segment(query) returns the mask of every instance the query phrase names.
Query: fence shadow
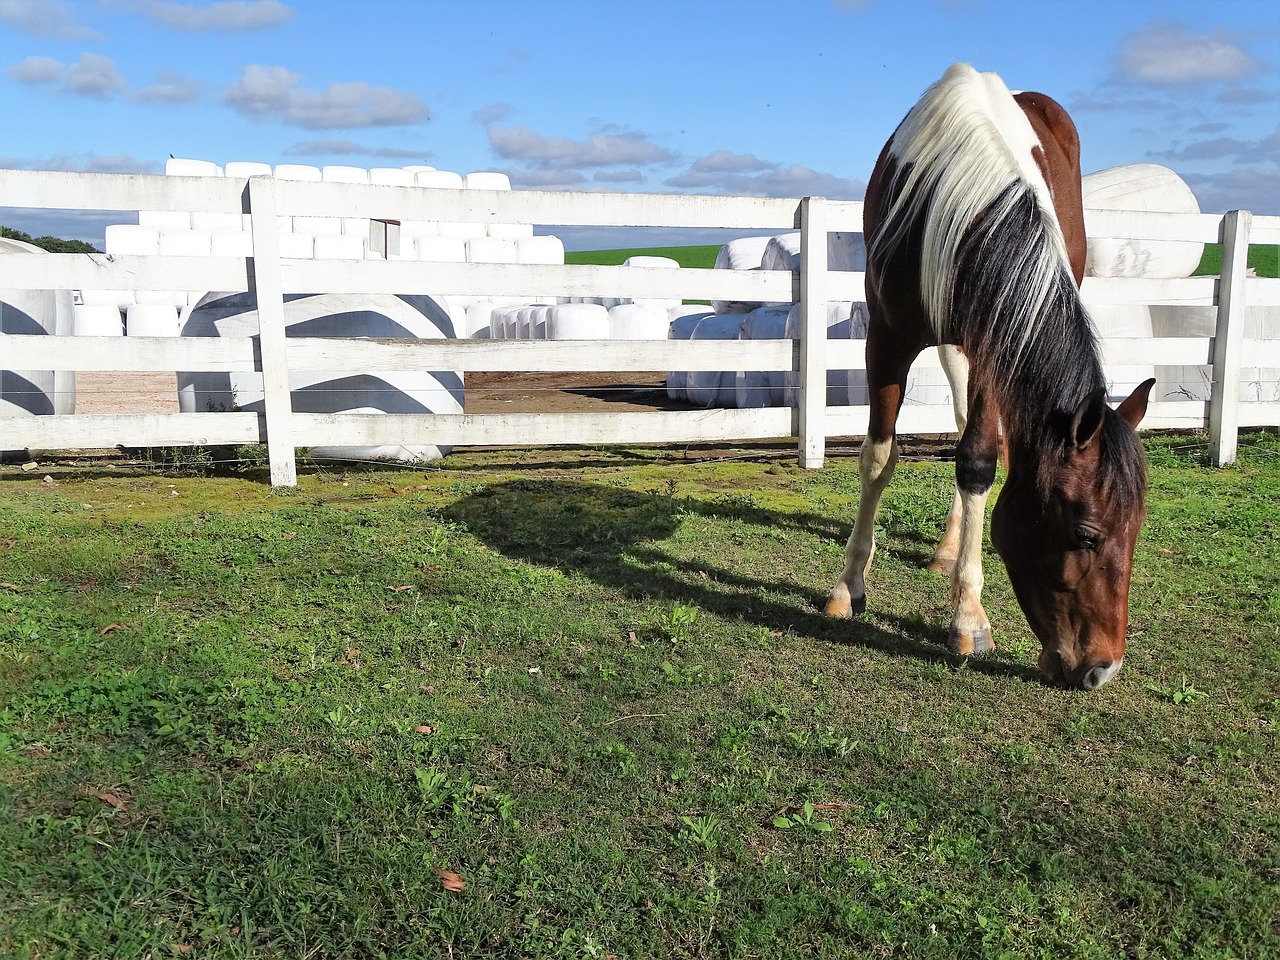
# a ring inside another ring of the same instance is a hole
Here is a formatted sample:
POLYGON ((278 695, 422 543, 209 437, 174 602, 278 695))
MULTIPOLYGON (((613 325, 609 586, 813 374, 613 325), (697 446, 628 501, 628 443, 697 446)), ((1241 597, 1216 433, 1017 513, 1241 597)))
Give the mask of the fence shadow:
MULTIPOLYGON (((851 644, 914 660, 955 664, 962 660, 945 649, 946 624, 913 616, 877 615, 874 620, 836 621, 822 613, 826 593, 791 578, 784 558, 775 558, 776 574, 744 573, 728 565, 711 542, 703 555, 691 559, 665 545, 688 519, 711 517, 787 530, 808 537, 837 538, 846 535, 845 521, 810 513, 784 513, 729 499, 709 502, 561 480, 519 479, 489 486, 457 501, 442 513, 508 558, 571 571, 635 599, 691 604, 720 616, 741 619, 772 630, 784 630, 834 647, 851 644)), ((973 660, 968 669, 1036 683, 1046 682, 1034 667, 995 660, 973 660)))

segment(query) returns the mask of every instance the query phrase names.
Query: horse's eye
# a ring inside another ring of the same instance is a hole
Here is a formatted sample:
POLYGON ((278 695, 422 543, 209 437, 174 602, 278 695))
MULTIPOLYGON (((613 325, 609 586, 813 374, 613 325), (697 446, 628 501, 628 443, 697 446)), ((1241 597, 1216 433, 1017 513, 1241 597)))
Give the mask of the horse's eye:
POLYGON ((1096 550, 1100 541, 1099 535, 1094 531, 1084 528, 1076 528, 1075 533, 1077 543, 1081 548, 1091 550, 1096 550))

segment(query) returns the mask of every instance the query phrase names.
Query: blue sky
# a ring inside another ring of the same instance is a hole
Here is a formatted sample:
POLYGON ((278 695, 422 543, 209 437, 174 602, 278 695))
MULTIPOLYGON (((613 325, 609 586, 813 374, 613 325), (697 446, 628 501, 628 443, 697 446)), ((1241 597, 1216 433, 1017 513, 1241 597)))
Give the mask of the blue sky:
MULTIPOLYGON (((1046 92, 1069 108, 1081 133, 1084 172, 1124 163, 1157 161, 1186 178, 1207 213, 1238 207, 1280 215, 1280 3, 1230 0, 523 0, 0 0, 0 167, 27 169, 160 173, 169 154, 208 160, 388 166, 422 163, 460 172, 504 170, 517 188, 860 198, 881 145, 926 86, 958 59, 1002 74, 1011 88, 1046 92)), ((0 209, 0 222, 13 228, 101 242, 102 225, 122 219, 0 209)))

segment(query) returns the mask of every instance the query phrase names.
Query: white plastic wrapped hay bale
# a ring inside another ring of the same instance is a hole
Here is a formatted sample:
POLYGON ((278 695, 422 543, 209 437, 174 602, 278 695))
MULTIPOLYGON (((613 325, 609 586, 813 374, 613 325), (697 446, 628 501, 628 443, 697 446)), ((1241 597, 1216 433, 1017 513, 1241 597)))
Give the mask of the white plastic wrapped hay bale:
POLYGON ((319 167, 311 165, 285 163, 287 164, 277 164, 274 169, 274 175, 276 179, 283 180, 317 182, 322 181, 322 174, 319 167))
POLYGON ((212 236, 209 232, 202 230, 187 230, 174 232, 161 232, 158 243, 158 251, 161 256, 201 256, 206 257, 211 255, 212 236))
POLYGON ((228 178, 248 178, 254 176, 271 176, 273 171, 271 165, 264 162, 252 161, 229 161, 224 166, 224 176, 228 178))
MULTIPOLYGON (((75 305, 71 290, 13 290, 0 290, 0 340, 5 335, 40 335, 71 336, 75 328, 75 305)), ((73 371, 34 370, 0 370, 0 416, 72 414, 75 408, 75 375, 73 371)), ((22 241, 0 238, 0 256, 38 256, 49 255, 43 249, 22 241)), ((0 358, 4 347, 0 344, 0 358)))
POLYGON ((667 339, 670 323, 667 309, 659 305, 643 302, 617 304, 608 310, 609 326, 609 338, 615 340, 644 340, 667 339))
POLYGON ((504 239, 487 236, 480 236, 465 240, 467 262, 474 263, 502 263, 513 264, 519 262, 517 245, 514 240, 504 239))
POLYGON ((154 226, 141 224, 118 224, 106 226, 104 233, 104 244, 106 253, 113 256, 122 255, 137 255, 152 256, 159 255, 159 247, 160 229, 154 226))
POLYGON ((468 303, 465 308, 465 325, 461 328, 456 330, 456 335, 460 338, 487 338, 491 335, 490 325, 494 302, 486 298, 468 303))
POLYGON ((463 177, 456 172, 433 169, 415 172, 415 184, 420 187, 460 189, 464 186, 463 177))
POLYGON ((196 211, 191 213, 191 230, 198 231, 212 232, 226 230, 238 230, 243 228, 243 215, 237 212, 215 211, 196 211))
POLYGON ((499 239, 514 240, 525 237, 533 237, 535 227, 531 224, 507 223, 488 223, 486 227, 487 236, 499 239))
MULTIPOLYGON (((703 407, 732 407, 736 401, 736 371, 689 371, 686 399, 692 404, 703 407)), ((690 336, 690 340, 737 340, 741 323, 746 319, 746 313, 718 314, 707 315, 696 325, 690 336)))
POLYGON ((467 173, 463 179, 463 186, 468 189, 474 189, 504 191, 511 191, 510 177, 504 173, 489 171, 479 171, 467 173))
POLYGON ((212 235, 210 243, 210 255, 217 257, 251 257, 253 249, 252 234, 248 231, 224 231, 212 235))
POLYGON ((109 304, 81 304, 74 306, 74 332, 76 336, 106 336, 117 337, 124 335, 123 317, 119 308, 109 304))
MULTIPOLYGON (((857 309, 861 304, 856 305, 848 302, 829 302, 827 306, 826 335, 827 340, 842 339, 865 339, 865 325, 860 326, 855 322, 866 313, 860 314, 857 309)), ((866 403, 856 399, 859 395, 859 386, 865 396, 865 372, 835 369, 829 369, 827 375, 826 406, 844 406, 852 403, 866 403)), ((787 310, 786 337, 799 340, 802 334, 803 321, 799 304, 791 304, 787 310)), ((798 406, 798 372, 789 370, 783 377, 784 405, 798 406)))
POLYGON ((223 170, 216 162, 194 159, 169 157, 166 162, 165 175, 170 176, 198 176, 219 177, 223 176, 223 170))
MULTIPOLYGON (((855 272, 863 272, 866 268, 866 253, 863 235, 859 232, 828 232, 827 260, 828 270, 855 272)), ((801 237, 799 230, 777 235, 770 239, 761 256, 762 269, 792 271, 799 270, 801 237)))
POLYGON ((341 235, 323 235, 314 237, 314 255, 317 260, 327 259, 346 260, 361 260, 365 258, 367 240, 359 236, 341 235))
POLYGON ((139 211, 138 216, 138 223, 142 226, 152 227, 161 232, 188 230, 192 229, 192 213, 182 211, 139 211))
POLYGON ((323 165, 321 169, 321 179, 326 182, 347 183, 369 183, 368 169, 345 165, 323 165))
POLYGON ((303 233, 289 233, 278 235, 279 254, 282 259, 314 259, 315 255, 314 242, 315 238, 311 235, 303 233))
POLYGON ((563 243, 558 237, 546 235, 520 237, 516 239, 519 261, 523 264, 534 264, 563 265, 565 261, 563 243))
POLYGON ((610 338, 610 321, 608 309, 598 304, 580 303, 568 303, 552 306, 548 314, 548 339, 557 340, 604 340, 610 338))
POLYGON ((376 167, 369 169, 368 174, 370 184, 404 186, 415 186, 414 171, 402 168, 376 167))
MULTIPOLYGON (((746 270, 761 270, 761 260, 765 249, 772 238, 768 237, 749 237, 736 239, 722 246, 718 252, 714 269, 746 270)), ((747 313, 763 304, 756 302, 721 301, 712 301, 713 312, 726 314, 737 313, 747 313)))
MULTIPOLYGON (((1151 339, 1153 335, 1151 308, 1144 304, 1099 304, 1088 308, 1095 330, 1100 339, 1119 338, 1132 338, 1151 339)), ((1114 403, 1124 400, 1138 384, 1156 375, 1155 366, 1150 364, 1116 365, 1108 364, 1104 370, 1108 385, 1108 399, 1114 403)))
POLYGON ((179 307, 171 304, 157 303, 135 303, 127 308, 125 316, 125 328, 127 336, 140 337, 174 337, 179 335, 179 307))
MULTIPOLYGON (((735 405, 740 408, 757 408, 782 405, 785 401, 785 371, 737 371, 735 378, 735 405)), ((790 306, 765 306, 749 312, 740 326, 739 338, 745 340, 775 340, 788 338, 787 326, 790 306)))
MULTIPOLYGON (((683 305, 668 311, 670 321, 668 339, 681 340, 691 339, 692 332, 703 319, 715 315, 703 305, 683 305)), ((669 399, 676 400, 687 400, 689 372, 680 370, 666 372, 666 388, 669 399)))
MULTIPOLYGON (((1156 164, 1142 163, 1117 166, 1086 175, 1082 179, 1082 191, 1085 208, 1119 209, 1184 213, 1199 213, 1198 203, 1190 188, 1174 171, 1156 164)), ((1203 244, 1198 242, 1113 238, 1101 237, 1087 241, 1086 275, 1098 277, 1178 278, 1190 276, 1198 266, 1203 254, 1203 244)))
POLYGON ((338 217, 316 216, 306 215, 292 217, 292 228, 294 233, 312 236, 336 236, 342 234, 342 218, 338 217))
MULTIPOLYGON (((624 261, 623 266, 642 269, 659 269, 664 270, 679 269, 679 262, 672 258, 646 255, 638 255, 629 257, 624 261)), ((681 304, 680 299, 664 298, 623 298, 622 303, 643 303, 661 307, 664 311, 681 304)))
POLYGON ((466 249, 465 240, 459 237, 433 236, 418 236, 417 241, 417 253, 419 261, 466 263, 466 249))
MULTIPOLYGON (((361 374, 307 371, 290 373, 292 408, 297 413, 360 413, 371 414, 458 413, 463 409, 463 383, 460 372, 382 371, 361 374)), ((365 337, 414 339, 452 337, 454 331, 447 307, 436 299, 420 295, 326 294, 285 296, 286 337, 365 337)), ((180 372, 178 376, 180 410, 187 412, 234 410, 262 411, 261 375, 249 372, 214 373, 180 372)), ((191 313, 182 331, 184 336, 255 336, 259 333, 256 303, 251 293, 207 294, 191 313)), ((448 452, 448 446, 392 446, 311 447, 311 456, 323 459, 393 460, 414 461, 434 459, 448 452)))

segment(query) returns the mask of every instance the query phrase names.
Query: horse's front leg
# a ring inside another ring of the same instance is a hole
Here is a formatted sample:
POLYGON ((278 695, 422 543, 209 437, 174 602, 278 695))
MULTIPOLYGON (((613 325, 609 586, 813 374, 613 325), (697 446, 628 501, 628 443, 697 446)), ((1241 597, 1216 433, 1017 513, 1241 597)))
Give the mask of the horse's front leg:
POLYGON ((982 654, 994 649, 990 623, 981 603, 981 594, 984 582, 981 564, 986 502, 995 476, 998 453, 998 416, 981 394, 974 394, 970 405, 968 421, 957 449, 956 467, 957 487, 961 510, 958 551, 952 574, 952 600, 955 607, 948 638, 948 647, 957 654, 968 655, 982 654))
POLYGON ((871 389, 868 432, 862 447, 859 464, 860 486, 858 507, 854 527, 844 550, 844 569, 833 588, 825 609, 828 615, 846 618, 866 610, 866 578, 875 549, 874 536, 875 520, 882 495, 892 477, 898 458, 896 423, 905 390, 906 377, 915 354, 884 347, 887 338, 872 331, 867 340, 867 362, 868 382, 871 389))
POLYGON ((880 499, 893 474, 898 457, 898 446, 895 434, 885 437, 874 438, 868 435, 863 444, 859 464, 860 490, 856 520, 844 551, 844 569, 833 588, 825 609, 828 615, 845 618, 866 611, 866 578, 875 549, 874 527, 880 499))

